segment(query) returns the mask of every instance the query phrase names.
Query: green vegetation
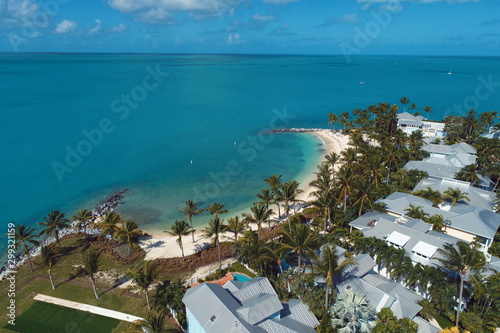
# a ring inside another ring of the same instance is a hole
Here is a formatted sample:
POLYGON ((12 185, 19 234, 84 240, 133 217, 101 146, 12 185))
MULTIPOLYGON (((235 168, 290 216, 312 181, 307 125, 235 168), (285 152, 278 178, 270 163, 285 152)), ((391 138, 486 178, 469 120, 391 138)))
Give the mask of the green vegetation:
POLYGON ((17 332, 44 333, 50 332, 73 331, 78 330, 82 332, 109 333, 121 322, 118 320, 72 309, 52 304, 36 301, 16 319, 15 326, 7 324, 4 328, 17 332))

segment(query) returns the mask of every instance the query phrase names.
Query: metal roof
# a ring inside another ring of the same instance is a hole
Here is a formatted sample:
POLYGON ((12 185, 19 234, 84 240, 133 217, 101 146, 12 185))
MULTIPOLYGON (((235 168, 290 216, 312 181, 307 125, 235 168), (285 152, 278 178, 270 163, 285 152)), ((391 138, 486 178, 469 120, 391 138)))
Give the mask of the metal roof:
POLYGON ((272 333, 316 333, 315 329, 302 324, 290 318, 284 318, 282 319, 268 319, 259 324, 259 327, 264 328, 265 332, 272 333))
POLYGON ((394 231, 387 237, 386 241, 394 244, 398 246, 403 247, 408 241, 411 237, 403 234, 396 231, 394 231))
POLYGON ((418 316, 417 316, 412 320, 418 325, 418 329, 417 333, 438 333, 442 330, 441 329, 433 325, 429 322, 418 316))
POLYGON ((244 282, 241 288, 237 291, 232 294, 241 302, 245 302, 244 301, 262 293, 272 294, 277 295, 274 289, 267 278, 263 277, 257 277, 244 282))
POLYGON ((476 235, 492 239, 494 238, 496 232, 500 226, 500 215, 491 211, 471 206, 452 206, 450 212, 457 214, 453 217, 449 218, 451 222, 450 228, 461 230, 476 235))
POLYGON ((314 328, 320 325, 320 324, 316 317, 312 313, 309 309, 308 306, 303 303, 297 299, 289 299, 289 303, 283 303, 282 317, 287 317, 293 319, 298 322, 309 327, 314 328))
POLYGON ((438 247, 429 244, 423 241, 420 241, 413 247, 412 252, 423 255, 424 256, 428 258, 432 258, 436 251, 437 251, 438 247))
POLYGON ((262 293, 257 295, 242 302, 242 306, 236 310, 239 315, 247 322, 252 325, 253 325, 269 317, 282 310, 283 308, 282 304, 276 296, 276 294, 264 294, 262 293))
POLYGON ((460 167, 449 166, 441 165, 433 163, 421 161, 410 161, 402 168, 405 170, 418 170, 427 172, 430 177, 445 178, 453 178, 456 173, 460 171, 460 167))

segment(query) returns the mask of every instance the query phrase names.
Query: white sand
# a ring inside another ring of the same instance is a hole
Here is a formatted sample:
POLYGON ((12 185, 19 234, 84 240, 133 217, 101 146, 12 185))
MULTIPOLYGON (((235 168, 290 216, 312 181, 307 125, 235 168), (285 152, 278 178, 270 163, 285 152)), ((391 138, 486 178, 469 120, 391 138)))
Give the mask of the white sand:
MULTIPOLYGON (((177 238, 166 233, 161 233, 152 233, 151 237, 140 242, 140 246, 146 251, 146 260, 153 260, 159 258, 181 257, 181 250, 176 241, 177 238)), ((349 139, 348 135, 343 135, 339 133, 334 133, 328 130, 306 133, 304 135, 314 135, 321 141, 324 147, 324 155, 334 152, 338 154, 347 148, 349 139)), ((203 236, 201 230, 195 231, 195 240, 193 243, 191 235, 185 236, 182 239, 184 250, 184 255, 187 256, 196 253, 196 252, 209 246, 211 242, 211 240, 203 236)), ((315 190, 308 185, 315 177, 313 172, 305 178, 298 180, 301 184, 300 188, 304 190, 297 199, 307 201, 311 200, 310 193, 315 190)), ((233 237, 232 233, 225 233, 221 239, 222 241, 226 237, 233 237)), ((223 218, 234 216, 226 213, 223 218)), ((271 208, 276 211, 276 207, 274 204, 271 208)), ((250 227, 256 231, 256 225, 250 227)), ((295 209, 300 210, 300 206, 295 209)))

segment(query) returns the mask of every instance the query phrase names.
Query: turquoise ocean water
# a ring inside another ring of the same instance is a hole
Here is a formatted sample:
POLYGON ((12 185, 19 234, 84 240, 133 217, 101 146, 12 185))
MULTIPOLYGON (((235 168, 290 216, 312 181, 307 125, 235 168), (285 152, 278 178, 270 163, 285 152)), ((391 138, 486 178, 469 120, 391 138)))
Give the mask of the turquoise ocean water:
MULTIPOLYGON (((296 134, 259 135, 259 131, 274 127, 327 127, 327 113, 353 110, 381 102, 397 103, 403 95, 419 107, 432 106, 431 119, 439 119, 448 114, 464 113, 472 106, 480 112, 500 109, 500 58, 360 56, 347 63, 343 56, 146 55, 44 54, 1 54, 0 58, 1 166, 1 199, 2 221, 34 225, 53 209, 61 210, 71 216, 76 209, 92 207, 101 199, 115 190, 127 188, 131 191, 118 211, 128 218, 134 219, 147 231, 167 230, 169 223, 182 216, 176 208, 189 199, 200 201, 202 207, 217 200, 233 213, 246 209, 264 185, 263 179, 274 173, 283 174, 285 180, 300 179, 314 169, 321 151, 320 142, 312 136, 296 134)), ((205 214, 196 220, 197 224, 205 224, 209 217, 205 214)))

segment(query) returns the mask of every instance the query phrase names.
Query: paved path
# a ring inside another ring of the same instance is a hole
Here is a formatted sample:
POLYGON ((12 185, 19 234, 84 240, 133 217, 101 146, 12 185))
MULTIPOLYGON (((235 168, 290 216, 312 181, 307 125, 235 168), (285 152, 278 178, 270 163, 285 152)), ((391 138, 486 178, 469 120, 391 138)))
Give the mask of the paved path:
POLYGON ((103 316, 112 318, 117 319, 121 321, 133 322, 137 320, 142 320, 143 318, 120 312, 103 308, 81 303, 66 300, 41 294, 37 294, 34 298, 36 300, 66 307, 78 310, 92 313, 103 316))

